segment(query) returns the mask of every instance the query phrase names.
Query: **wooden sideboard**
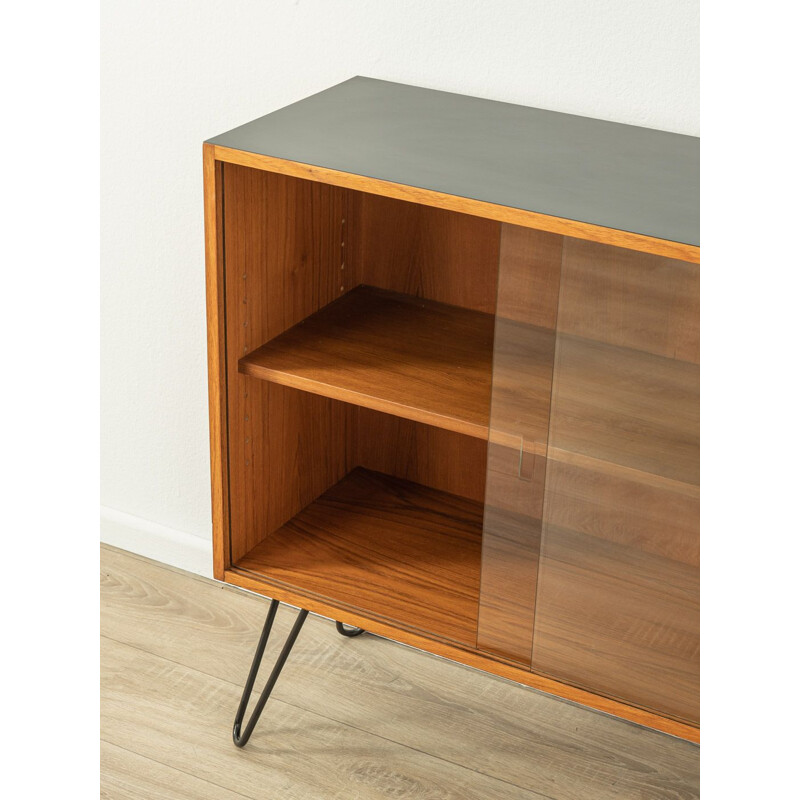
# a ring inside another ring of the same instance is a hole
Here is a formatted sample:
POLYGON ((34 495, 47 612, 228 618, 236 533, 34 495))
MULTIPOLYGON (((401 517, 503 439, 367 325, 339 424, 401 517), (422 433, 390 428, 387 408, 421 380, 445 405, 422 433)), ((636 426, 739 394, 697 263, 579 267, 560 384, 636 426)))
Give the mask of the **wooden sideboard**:
POLYGON ((363 78, 353 79, 204 143, 214 570, 217 578, 507 678, 694 741, 699 739, 699 340, 698 153, 696 138, 363 78))

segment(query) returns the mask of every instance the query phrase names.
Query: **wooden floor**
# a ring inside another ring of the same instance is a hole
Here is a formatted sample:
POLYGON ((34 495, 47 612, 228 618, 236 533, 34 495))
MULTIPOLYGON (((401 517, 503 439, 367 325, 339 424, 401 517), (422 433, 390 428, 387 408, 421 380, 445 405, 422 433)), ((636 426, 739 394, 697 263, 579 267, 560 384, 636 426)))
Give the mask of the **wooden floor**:
MULTIPOLYGON (((699 749, 695 746, 370 635, 345 640, 329 621, 310 615, 247 749, 234 748, 229 731, 267 606, 264 599, 103 546, 101 553, 101 751, 102 797, 120 799, 232 800, 236 798, 280 798, 284 800, 359 800, 363 798, 404 798, 462 800, 653 798, 658 800, 699 797, 699 749)), ((296 612, 282 606, 272 634, 279 640, 286 634, 296 612)))

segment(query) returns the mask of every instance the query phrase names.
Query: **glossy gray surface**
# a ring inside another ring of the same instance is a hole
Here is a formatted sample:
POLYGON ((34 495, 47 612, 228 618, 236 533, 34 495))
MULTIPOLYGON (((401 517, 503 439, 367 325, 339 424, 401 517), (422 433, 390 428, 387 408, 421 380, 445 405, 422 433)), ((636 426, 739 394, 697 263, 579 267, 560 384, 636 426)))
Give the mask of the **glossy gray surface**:
POLYGON ((209 140, 213 144, 422 188, 693 245, 699 245, 699 138, 360 77, 355 78, 209 140))

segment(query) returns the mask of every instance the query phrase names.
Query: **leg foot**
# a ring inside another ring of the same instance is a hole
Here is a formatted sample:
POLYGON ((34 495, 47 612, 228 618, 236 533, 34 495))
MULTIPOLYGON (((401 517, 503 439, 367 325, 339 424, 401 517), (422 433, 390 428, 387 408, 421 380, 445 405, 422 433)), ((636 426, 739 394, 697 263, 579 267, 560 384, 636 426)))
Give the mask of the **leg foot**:
POLYGON ((346 628, 342 622, 336 621, 336 629, 342 636, 351 637, 357 636, 365 632, 362 628, 354 627, 346 628))

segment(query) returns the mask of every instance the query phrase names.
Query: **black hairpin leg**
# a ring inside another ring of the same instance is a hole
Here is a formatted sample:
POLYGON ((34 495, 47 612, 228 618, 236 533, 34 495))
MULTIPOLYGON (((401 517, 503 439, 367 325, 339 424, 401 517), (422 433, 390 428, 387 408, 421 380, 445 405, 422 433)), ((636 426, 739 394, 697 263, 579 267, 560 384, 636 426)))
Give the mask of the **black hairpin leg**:
POLYGON ((276 683, 281 671, 298 636, 308 614, 307 610, 301 609, 287 638, 246 727, 242 733, 242 723, 269 637, 280 601, 272 599, 267 616, 244 689, 233 727, 233 740, 236 746, 244 747, 252 733, 276 683))
POLYGON ((335 622, 337 631, 342 635, 348 637, 352 637, 357 636, 365 632, 363 629, 357 627, 345 628, 344 624, 338 621, 335 622))

